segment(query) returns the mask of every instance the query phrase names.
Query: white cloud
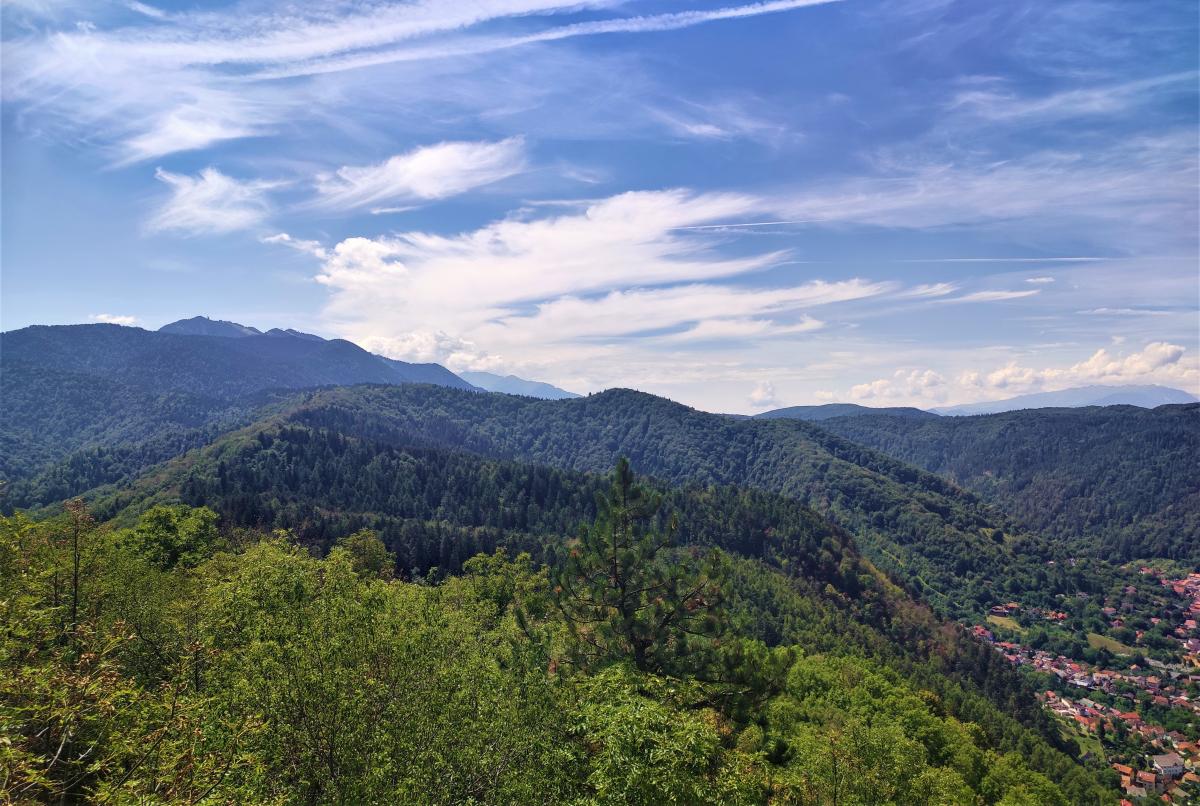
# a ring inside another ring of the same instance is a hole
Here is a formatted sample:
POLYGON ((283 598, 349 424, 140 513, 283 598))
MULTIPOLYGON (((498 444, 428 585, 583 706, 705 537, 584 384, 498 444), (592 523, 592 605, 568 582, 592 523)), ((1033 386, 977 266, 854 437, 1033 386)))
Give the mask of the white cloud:
POLYGON ((941 402, 946 399, 948 392, 945 378, 937 372, 927 369, 896 370, 892 377, 853 386, 850 391, 851 397, 858 400, 917 400, 941 402))
POLYGON ((161 20, 166 19, 168 16, 166 12, 153 6, 134 0, 128 0, 127 7, 134 11, 154 19, 161 20))
POLYGON ((1126 115, 1133 106, 1159 102, 1164 93, 1187 94, 1194 90, 1197 75, 1193 70, 1115 84, 1061 91, 1037 97, 1032 97, 990 89, 972 89, 959 94, 953 102, 953 106, 990 122, 1020 122, 1025 126, 1033 122, 1076 121, 1084 117, 1126 115))
POLYGON ((593 203, 581 212, 531 219, 506 219, 454 237, 414 231, 380 239, 350 238, 338 244, 317 279, 335 293, 331 313, 340 317, 368 317, 381 320, 436 318, 448 328, 509 315, 514 304, 616 288, 714 279, 763 268, 779 258, 779 252, 725 259, 711 252, 712 240, 701 235, 671 232, 678 226, 751 213, 761 202, 739 194, 694 194, 678 191, 627 193, 593 203))
POLYGON ((405 360, 442 360, 460 368, 501 368, 583 388, 632 382, 641 377, 679 377, 691 371, 741 372, 733 365, 719 367, 696 360, 698 350, 711 357, 712 351, 810 338, 828 325, 818 308, 852 304, 904 291, 898 284, 858 278, 834 281, 800 279, 790 285, 753 285, 745 275, 780 262, 786 255, 769 251, 728 256, 721 235, 685 228, 761 215, 765 203, 749 195, 671 191, 628 193, 579 205, 542 207, 454 236, 409 231, 379 238, 350 237, 327 249, 317 278, 330 292, 325 328, 405 360))
POLYGON ((1106 316, 1163 316, 1170 315, 1170 311, 1153 309, 1137 308, 1123 308, 1102 307, 1098 308, 1078 311, 1083 315, 1106 316))
POLYGON ((938 300, 938 302, 949 304, 960 303, 971 303, 1004 301, 1029 297, 1040 293, 1036 288, 1029 290, 994 290, 974 292, 958 297, 938 300))
MULTIPOLYGON (((1084 360, 1057 366, 1031 366, 1013 358, 990 369, 968 369, 960 371, 951 379, 937 370, 921 367, 899 369, 890 375, 852 386, 849 392, 850 398, 862 401, 885 401, 890 404, 927 406, 995 399, 1042 391, 1052 391, 1090 384, 1111 385, 1155 383, 1195 390, 1200 383, 1200 363, 1181 346, 1165 342, 1151 342, 1141 350, 1116 355, 1107 348, 1100 349, 1084 360)), ((983 355, 995 355, 1006 352, 1007 348, 984 348, 983 355)), ((1113 339, 1113 347, 1122 343, 1124 339, 1113 339)), ((949 355, 946 360, 952 362, 954 357, 949 355)))
POLYGON ((1055 282, 1055 278, 1051 276, 1038 276, 1036 277, 1031 277, 1026 279, 1026 282, 1032 284, 1049 284, 1055 282))
POLYGON ((411 362, 443 364, 454 371, 479 370, 486 371, 503 368, 505 364, 501 357, 490 355, 469 341, 452 336, 442 331, 416 331, 394 336, 373 336, 362 340, 361 346, 370 351, 387 357, 411 362))
MULTIPOLYGON (((331 91, 327 83, 280 80, 313 76, 389 64, 429 64, 575 37, 674 30, 716 21, 783 12, 836 0, 778 0, 710 10, 607 18, 560 25, 564 15, 619 6, 614 0, 496 0, 468 4, 457 0, 424 0, 414 3, 345 4, 336 15, 321 4, 293 4, 278 12, 247 5, 235 10, 165 15, 140 2, 129 5, 155 20, 132 26, 124 19, 47 33, 40 29, 26 39, 5 41, 4 97, 36 111, 42 124, 114 146, 114 159, 123 164, 184 150, 203 148, 230 139, 267 135, 296 120, 327 120, 345 92, 361 92, 361 88, 331 91), (511 35, 480 33, 482 25, 519 18, 526 33, 511 35)), ((430 85, 420 92, 435 101, 444 88, 430 85)))
POLYGON ((94 322, 130 326, 136 325, 137 321, 137 317, 130 315, 115 315, 106 313, 90 314, 89 319, 94 322))
POLYGON ((216 234, 251 228, 265 221, 270 209, 266 193, 280 184, 257 180, 241 181, 228 176, 209 166, 193 177, 157 169, 155 176, 171 188, 171 196, 147 222, 147 229, 153 232, 173 231, 187 235, 207 233, 216 234))
POLYGON ((774 385, 769 381, 761 381, 755 385, 748 397, 750 404, 756 408, 765 408, 778 405, 778 401, 774 385))
POLYGON ((1124 355, 1114 355, 1104 348, 1098 350, 1085 360, 1064 368, 1034 368, 1020 365, 1014 360, 991 372, 967 371, 960 376, 959 383, 964 387, 985 391, 1007 390, 1016 393, 1046 389, 1059 389, 1083 383, 1115 384, 1139 382, 1157 382, 1195 384, 1200 377, 1200 371, 1194 365, 1183 361, 1186 350, 1183 346, 1162 342, 1153 342, 1145 346, 1142 350, 1124 355))
POLYGON ((925 284, 917 285, 898 295, 899 297, 922 298, 932 298, 941 297, 954 292, 958 290, 958 286, 953 283, 941 283, 925 284))
MULTIPOLYGON (((827 225, 850 224, 919 229, 966 225, 998 228, 1019 226, 1024 238, 1032 238, 1045 231, 1050 239, 1068 226, 1089 223, 1089 235, 1125 249, 1143 241, 1161 251, 1166 240, 1194 242, 1195 229, 1197 169, 1194 132, 1175 129, 1151 136, 1126 137, 1103 148, 1081 151, 1039 150, 1001 159, 983 149, 959 155, 943 143, 919 143, 876 157, 874 175, 833 182, 780 198, 777 208, 798 219, 823 219, 827 225)), ((983 138, 978 130, 943 132, 946 139, 983 138)))
POLYGON ((259 239, 261 243, 268 244, 282 245, 323 260, 328 257, 328 251, 319 241, 313 240, 295 239, 287 233, 282 232, 268 236, 264 236, 259 239))
MULTIPOLYGON (((333 174, 318 176, 318 191, 324 206, 340 209, 349 209, 399 200, 432 200, 446 198, 507 178, 523 171, 527 165, 523 138, 515 137, 496 142, 444 142, 415 149, 377 164, 364 166, 344 166, 333 174)), ((388 213, 396 209, 381 208, 388 213)))

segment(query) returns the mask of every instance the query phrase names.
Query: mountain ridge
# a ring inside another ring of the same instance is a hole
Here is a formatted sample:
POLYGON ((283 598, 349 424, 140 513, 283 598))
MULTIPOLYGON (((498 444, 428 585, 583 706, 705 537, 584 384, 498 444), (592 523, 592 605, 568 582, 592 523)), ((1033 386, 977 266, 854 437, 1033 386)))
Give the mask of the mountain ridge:
POLYGON ((577 398, 581 396, 548 383, 521 378, 512 374, 504 375, 481 371, 464 371, 457 374, 468 382, 487 391, 553 400, 562 399, 577 398))
POLYGON ((791 406, 772 410, 753 415, 753 419, 795 419, 809 421, 819 421, 836 417, 881 414, 919 418, 938 417, 936 413, 913 407, 882 407, 878 408, 846 403, 830 403, 828 404, 791 406))
POLYGON ((999 400, 935 408, 929 411, 944 416, 965 416, 1002 413, 1007 411, 1042 408, 1074 408, 1092 406, 1131 405, 1143 408, 1154 408, 1160 405, 1193 403, 1200 402, 1200 398, 1185 391, 1158 385, 1132 385, 1124 386, 1092 385, 1055 391, 1035 393, 999 400))

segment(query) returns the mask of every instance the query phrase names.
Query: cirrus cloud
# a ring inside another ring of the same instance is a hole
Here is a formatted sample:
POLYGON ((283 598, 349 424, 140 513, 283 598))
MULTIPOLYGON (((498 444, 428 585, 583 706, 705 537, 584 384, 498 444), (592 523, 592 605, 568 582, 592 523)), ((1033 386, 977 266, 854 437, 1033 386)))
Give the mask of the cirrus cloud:
MULTIPOLYGON (((414 149, 376 164, 363 166, 343 166, 334 173, 317 176, 318 204, 328 208, 350 209, 404 200, 437 200, 460 194, 520 173, 527 165, 523 138, 514 137, 496 142, 444 142, 414 149)), ((379 208, 385 211, 396 208, 379 208)))
POLYGON ((225 175, 215 168, 209 166, 195 176, 171 173, 160 168, 155 173, 156 178, 171 188, 170 197, 146 223, 146 228, 152 232, 172 231, 188 235, 225 233, 251 228, 265 222, 270 210, 267 192, 282 183, 259 180, 242 181, 225 175))

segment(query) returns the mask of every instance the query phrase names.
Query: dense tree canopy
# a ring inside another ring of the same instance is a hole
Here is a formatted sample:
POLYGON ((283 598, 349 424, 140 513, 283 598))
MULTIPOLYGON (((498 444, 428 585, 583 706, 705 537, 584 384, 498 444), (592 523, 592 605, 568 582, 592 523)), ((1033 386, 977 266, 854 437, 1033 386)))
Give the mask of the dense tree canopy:
POLYGON ((825 420, 820 427, 955 481, 1013 515, 1027 527, 1057 538, 1079 553, 1128 559, 1161 557, 1200 564, 1200 432, 1200 404, 1162 406, 1152 410, 1128 406, 1029 410, 990 415, 916 420, 884 415, 866 415, 825 420))
POLYGON ((731 633, 744 671, 738 690, 693 676, 640 670, 633 657, 616 652, 586 668, 567 662, 580 635, 564 622, 557 607, 538 607, 555 595, 548 574, 523 557, 482 556, 467 563, 467 573, 436 585, 380 579, 359 562, 377 553, 364 533, 319 560, 284 536, 222 531, 221 540, 196 540, 189 560, 168 564, 146 546, 175 545, 181 533, 206 534, 211 514, 176 508, 150 511, 131 528, 112 530, 68 515, 36 523, 20 515, 0 521, 0 712, 7 740, 0 744, 0 797, 20 801, 166 802, 707 803, 1058 803, 1105 798, 1086 778, 1053 783, 1012 753, 1000 754, 981 728, 946 714, 937 697, 876 662, 840 655, 806 655, 803 646, 769 648, 731 633), (78 549, 86 566, 77 622, 65 618, 66 570, 78 549), (67 539, 81 525, 78 543, 67 539))

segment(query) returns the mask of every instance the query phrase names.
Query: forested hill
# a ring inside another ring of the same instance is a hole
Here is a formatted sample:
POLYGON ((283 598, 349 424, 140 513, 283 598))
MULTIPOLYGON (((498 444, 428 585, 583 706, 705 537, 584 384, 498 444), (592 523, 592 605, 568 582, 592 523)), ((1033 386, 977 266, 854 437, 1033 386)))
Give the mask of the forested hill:
POLYGON ((187 497, 202 497, 224 513, 178 505, 150 507, 127 525, 96 526, 78 501, 56 519, 0 518, 0 599, 14 628, 0 633, 0 706, 10 717, 13 767, 0 792, 46 801, 326 802, 907 803, 1115 803, 1103 768, 1079 764, 1052 746, 1063 741, 1032 698, 1031 684, 963 630, 939 623, 861 560, 843 533, 785 497, 727 487, 615 494, 605 479, 458 453, 396 448, 277 420, 221 440, 179 465, 187 497), (378 528, 407 563, 420 535, 432 536, 437 571, 401 567, 372 531, 345 532, 357 522, 378 528), (315 559, 302 544, 325 525, 338 540, 325 559, 315 559), (71 564, 74 545, 87 573, 64 585, 55 571, 71 564), (568 543, 559 524, 586 522, 591 513, 595 524, 568 543), (627 619, 610 615, 630 590, 637 609, 627 619), (551 564, 544 570, 511 553, 523 547, 551 564), (511 551, 467 558, 467 553, 495 545, 511 551), (299 517, 291 533, 266 530, 299 517), (245 517, 260 519, 256 531, 237 527, 245 517), (660 539, 677 522, 671 547, 660 539), (636 548, 615 541, 632 532, 636 548))
POLYGON ((230 399, 266 389, 366 383, 430 383, 463 389, 473 387, 438 364, 408 364, 379 357, 345 340, 321 340, 295 335, 249 335, 238 338, 145 331, 139 328, 102 324, 59 326, 35 326, 0 334, 0 357, 4 369, 19 365, 96 377, 133 386, 146 393, 189 393, 230 399))
MULTIPOLYGON (((433 581, 462 572, 471 556, 496 550, 525 551, 555 569, 575 555, 568 536, 597 514, 595 501, 608 482, 600 476, 447 449, 446 433, 434 429, 422 439, 365 437, 347 418, 357 397, 384 389, 339 390, 336 406, 341 426, 325 421, 330 392, 316 393, 296 409, 227 436, 156 471, 134 487, 107 491, 93 504, 97 516, 132 525, 155 506, 179 501, 213 508, 227 525, 289 532, 303 545, 324 550, 361 528, 379 536, 407 579, 433 581)), ((1014 673, 991 649, 970 639, 965 630, 942 623, 862 560, 848 534, 788 496, 724 485, 668 485, 655 481, 671 518, 658 521, 662 530, 673 520, 677 544, 722 548, 735 558, 730 596, 738 613, 738 634, 773 645, 797 645, 807 653, 823 652, 869 659, 899 672, 953 717, 979 724, 987 745, 1001 750, 1016 749, 1072 792, 1096 796, 1090 778, 1049 745, 1060 741, 1034 699, 1031 682, 1014 673)), ((431 388, 407 400, 426 409, 447 403, 431 388)), ((512 398, 496 397, 502 410, 513 411, 512 398)))
MULTIPOLYGON (((339 388, 306 393, 281 421, 387 446, 464 450, 487 456, 599 473, 624 454, 637 470, 671 484, 732 484, 780 493, 814 508, 850 531, 870 559, 925 595, 943 614, 958 616, 976 613, 994 602, 1025 591, 1034 601, 1077 589, 1083 569, 1047 565, 1047 548, 1034 537, 1014 531, 1004 516, 940 478, 802 422, 738 420, 700 412, 653 396, 620 389, 569 401, 541 401, 497 395, 474 395, 431 386, 339 388)), ((366 468, 360 484, 374 484, 375 475, 366 468)))
POLYGON ((1152 409, 1124 406, 1028 410, 970 417, 946 417, 922 421, 880 415, 837 418, 819 423, 824 429, 940 475, 975 492, 1020 521, 1026 527, 1055 538, 1082 554, 1120 559, 1169 558, 1200 565, 1200 404, 1162 406, 1152 409))
POLYGON ((95 485, 130 477, 145 467, 207 442, 219 433, 252 421, 254 412, 272 397, 269 390, 289 390, 330 384, 377 383, 434 383, 466 390, 473 387, 438 365, 406 364, 371 354, 349 342, 321 340, 290 335, 183 335, 105 324, 66 326, 34 326, 0 335, 0 479, 10 483, 8 505, 29 506, 60 500, 95 485))

